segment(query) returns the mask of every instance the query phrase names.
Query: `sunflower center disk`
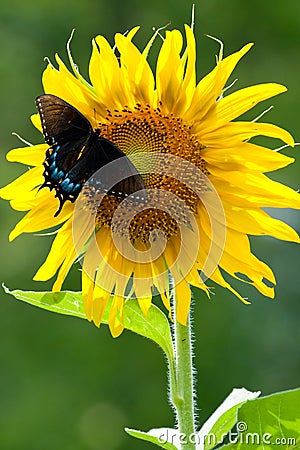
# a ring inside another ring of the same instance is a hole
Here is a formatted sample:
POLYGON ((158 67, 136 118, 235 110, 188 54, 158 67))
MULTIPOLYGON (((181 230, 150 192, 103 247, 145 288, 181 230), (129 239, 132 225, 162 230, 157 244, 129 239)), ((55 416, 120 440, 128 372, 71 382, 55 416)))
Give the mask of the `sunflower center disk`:
MULTIPOLYGON (((171 113, 164 115, 159 108, 154 109, 148 105, 144 107, 138 104, 133 111, 125 108, 121 111, 108 112, 107 123, 99 126, 100 136, 106 138, 118 147, 132 162, 142 176, 146 188, 147 196, 144 204, 140 200, 138 209, 130 222, 129 229, 130 239, 132 243, 140 240, 145 243, 149 243, 149 237, 154 230, 159 230, 168 238, 176 234, 181 224, 188 225, 190 221, 189 214, 195 213, 200 200, 198 195, 206 188, 202 175, 207 173, 205 162, 201 155, 203 147, 192 134, 189 126, 171 113), (135 163, 136 154, 143 155, 143 167, 135 163), (187 208, 182 208, 183 201, 187 208)), ((111 226, 114 213, 121 201, 111 195, 107 195, 97 207, 96 220, 99 227, 106 225, 111 226)), ((124 207, 130 209, 130 204, 124 207)))

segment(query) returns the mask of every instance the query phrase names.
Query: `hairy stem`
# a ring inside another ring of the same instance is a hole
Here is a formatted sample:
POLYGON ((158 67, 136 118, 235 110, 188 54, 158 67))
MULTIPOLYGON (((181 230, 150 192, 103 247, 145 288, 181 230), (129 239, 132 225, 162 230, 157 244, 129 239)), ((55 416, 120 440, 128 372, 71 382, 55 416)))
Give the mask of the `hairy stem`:
POLYGON ((181 450, 195 450, 194 438, 195 428, 195 419, 193 395, 193 376, 192 357, 191 328, 190 319, 189 317, 186 326, 179 323, 174 317, 173 337, 174 343, 174 365, 170 372, 170 388, 171 400, 176 411, 178 427, 180 434, 181 450))

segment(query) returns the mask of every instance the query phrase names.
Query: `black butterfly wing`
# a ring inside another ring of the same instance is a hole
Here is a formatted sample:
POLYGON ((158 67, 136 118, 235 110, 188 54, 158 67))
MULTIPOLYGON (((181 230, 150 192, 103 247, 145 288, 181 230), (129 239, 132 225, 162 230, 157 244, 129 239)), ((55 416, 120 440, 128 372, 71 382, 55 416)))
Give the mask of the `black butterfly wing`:
MULTIPOLYGON (((74 107, 58 97, 48 94, 37 97, 36 104, 41 119, 44 137, 49 146, 44 163, 44 174, 45 181, 41 187, 48 187, 56 190, 56 196, 61 203, 55 217, 59 214, 65 201, 69 200, 73 203, 78 196, 84 183, 98 170, 111 161, 125 156, 121 150, 109 141, 98 136, 87 119, 74 107)), ((123 198, 145 187, 142 179, 128 158, 123 158, 122 169, 120 174, 124 179, 118 183, 111 189, 104 189, 110 183, 102 180, 101 186, 102 190, 119 198, 123 198)))
MULTIPOLYGON (((88 140, 93 131, 91 126, 87 119, 78 111, 73 107, 61 99, 53 95, 45 94, 36 98, 36 103, 40 116, 45 140, 50 147, 46 154, 46 159, 44 165, 47 173, 43 175, 49 176, 51 181, 51 175, 56 169, 64 175, 70 170, 80 156, 84 146, 88 140)), ((55 185, 56 179, 53 180, 55 185)))
POLYGON ((71 180, 79 180, 81 177, 83 183, 89 179, 89 184, 93 186, 102 193, 106 193, 115 197, 121 199, 133 194, 137 191, 145 189, 144 182, 132 163, 124 154, 121 150, 110 141, 93 134, 90 137, 85 151, 69 173, 71 180), (121 165, 114 166, 114 177, 109 170, 102 172, 101 177, 97 176, 97 171, 111 162, 122 157, 121 165), (122 180, 112 185, 113 178, 122 180))
POLYGON ((82 183, 76 182, 72 184, 68 182, 68 173, 76 164, 85 148, 93 131, 89 121, 77 110, 71 105, 58 97, 49 94, 45 94, 36 98, 36 104, 41 120, 44 137, 49 147, 46 152, 45 160, 43 164, 45 169, 43 173, 45 180, 41 188, 48 187, 56 190, 56 196, 60 201, 60 207, 56 214, 57 216, 66 200, 75 201, 82 187, 82 183))
POLYGON ((41 120, 44 137, 49 146, 73 143, 77 143, 86 140, 93 130, 88 120, 74 107, 58 97, 50 94, 45 94, 36 98, 36 104, 41 120))

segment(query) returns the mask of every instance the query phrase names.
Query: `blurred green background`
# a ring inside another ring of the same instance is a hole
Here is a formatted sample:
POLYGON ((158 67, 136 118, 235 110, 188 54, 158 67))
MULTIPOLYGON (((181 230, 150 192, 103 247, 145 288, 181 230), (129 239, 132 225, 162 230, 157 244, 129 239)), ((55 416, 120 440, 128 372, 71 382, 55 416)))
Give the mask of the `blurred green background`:
MULTIPOLYGON (((129 437, 121 430, 125 426, 146 430, 153 427, 173 426, 173 416, 166 394, 165 360, 161 352, 151 342, 126 332, 114 341, 104 325, 100 330, 86 322, 45 312, 18 302, 1 291, 0 315, 0 450, 89 450, 104 449, 108 450, 149 449, 154 447, 129 437)), ((203 422, 234 387, 245 387, 266 394, 298 386, 300 370, 299 345, 300 290, 299 285, 299 246, 266 238, 252 239, 253 251, 274 269, 278 282, 275 301, 264 298, 254 290, 239 286, 240 291, 252 301, 251 306, 244 306, 233 296, 219 288, 215 289, 216 294, 210 302, 198 291, 194 292, 195 363, 198 374, 199 423, 203 422)), ((0 15, 1 144, 0 149, 1 186, 25 171, 21 165, 6 163, 6 151, 21 144, 10 132, 15 131, 36 144, 42 140, 29 121, 29 116, 35 111, 34 98, 42 93, 41 74, 45 66, 44 57, 52 59, 56 51, 66 60, 65 45, 73 27, 77 29, 72 43, 73 55, 83 74, 87 74, 91 37, 102 33, 112 42, 114 32, 123 31, 137 24, 143 26, 135 41, 143 46, 152 34, 152 28, 167 24, 182 29, 185 22, 190 23, 191 3, 172 0, 144 2, 136 0, 86 0, 82 1, 60 0, 1 0, 0 15)), ((218 45, 203 35, 209 34, 224 40, 226 56, 248 42, 254 41, 256 45, 240 63, 231 80, 239 78, 235 88, 262 82, 274 81, 288 85, 289 92, 258 106, 248 117, 254 118, 271 104, 276 107, 264 118, 287 129, 300 141, 299 107, 300 101, 300 0, 265 2, 258 0, 203 0, 196 3, 196 31, 198 46, 198 73, 200 77, 213 67, 218 45)), ((1 280, 10 288, 33 289, 50 289, 51 283, 34 283, 31 278, 46 256, 52 238, 23 235, 9 245, 7 235, 21 215, 11 210, 7 202, 1 201, 1 280)), ((299 158, 292 166, 271 176, 299 190, 300 155, 298 147, 284 151, 299 158)), ((296 211, 273 212, 300 231, 300 218, 296 211)), ((79 273, 75 270, 64 285, 70 289, 79 289, 79 273)))

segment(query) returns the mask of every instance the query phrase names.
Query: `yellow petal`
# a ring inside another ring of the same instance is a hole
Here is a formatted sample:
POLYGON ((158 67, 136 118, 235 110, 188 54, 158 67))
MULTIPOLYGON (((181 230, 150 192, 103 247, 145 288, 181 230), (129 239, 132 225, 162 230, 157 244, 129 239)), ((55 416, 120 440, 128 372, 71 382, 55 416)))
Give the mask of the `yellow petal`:
POLYGON ((175 264, 177 259, 178 254, 173 244, 169 241, 166 246, 165 250, 164 251, 164 255, 165 265, 169 268, 167 269, 172 271, 173 278, 175 279, 175 283, 180 282, 178 281, 182 279, 182 276, 178 271, 175 264))
POLYGON ((95 126, 97 124, 96 119, 97 115, 104 117, 108 114, 105 106, 100 101, 93 92, 84 85, 73 75, 68 70, 58 55, 55 56, 59 66, 59 70, 55 69, 52 65, 48 65, 43 74, 43 79, 42 79, 45 92, 56 95, 72 105, 82 113, 91 122, 95 122, 95 126))
POLYGON ((37 191, 36 187, 42 184, 43 180, 42 174, 44 169, 41 167, 37 167, 27 171, 8 185, 0 189, 0 197, 6 200, 22 198, 26 199, 28 195, 31 197, 33 189, 35 194, 37 191))
POLYGON ((171 312, 170 298, 164 293, 160 293, 162 301, 166 309, 170 312, 171 312))
POLYGON ((201 79, 196 87, 190 107, 182 117, 187 121, 195 120, 200 121, 206 114, 210 108, 214 106, 217 99, 221 94, 224 87, 230 75, 241 58, 249 51, 253 44, 248 44, 239 51, 218 62, 217 66, 207 75, 201 79))
POLYGON ((46 204, 48 201, 50 205, 55 203, 57 208, 57 201, 54 197, 52 192, 47 189, 43 189, 39 191, 36 189, 32 189, 34 190, 28 192, 24 192, 24 196, 20 195, 17 196, 13 199, 10 202, 12 208, 18 211, 27 211, 36 207, 41 203, 46 204))
POLYGON ((32 123, 35 127, 36 129, 42 133, 43 130, 42 129, 41 119, 39 114, 37 112, 36 114, 32 114, 30 118, 32 123))
POLYGON ((209 297, 210 296, 209 291, 207 287, 203 281, 202 281, 200 276, 195 266, 193 266, 193 267, 190 271, 186 276, 185 278, 188 283, 189 284, 194 286, 204 291, 208 296, 209 297))
MULTIPOLYGON (((219 266, 231 275, 241 281, 252 285, 264 295, 274 298, 274 292, 275 278, 271 269, 264 263, 252 255, 248 237, 243 233, 227 228, 226 233, 226 240, 220 241, 216 241, 216 235, 213 236, 214 241, 214 245, 220 247, 220 259, 217 261, 210 261, 215 265, 215 269, 219 266)), ((201 247, 203 252, 207 255, 210 250, 210 244, 212 241, 212 232, 209 219, 203 220, 207 213, 202 207, 202 219, 199 225, 201 232, 201 247)), ((205 275, 211 276, 210 273, 205 275)), ((211 258, 214 259, 212 254, 211 258)))
POLYGON ((175 274, 175 282, 179 281, 184 278, 189 283, 203 290, 207 293, 207 288, 200 278, 194 266, 195 260, 197 256, 197 248, 199 241, 195 232, 187 227, 182 227, 181 230, 180 235, 174 236, 169 239, 168 246, 172 253, 173 257, 168 256, 168 261, 171 262, 171 257, 173 260, 172 264, 177 263, 172 267, 170 264, 169 269, 174 275, 174 271, 178 271, 178 279, 175 274))
POLYGON ((225 200, 230 203, 229 198, 231 199, 231 204, 240 205, 245 198, 245 206, 250 202, 257 205, 259 207, 265 207, 269 206, 274 207, 285 207, 297 209, 300 209, 300 197, 299 193, 281 183, 269 179, 266 175, 256 173, 228 172, 214 170, 214 174, 210 175, 210 180, 222 197, 227 199, 225 200))
POLYGON ((247 87, 222 98, 216 103, 214 108, 209 111, 204 120, 202 120, 197 124, 196 122, 195 126, 196 132, 205 134, 217 129, 243 114, 252 108, 260 102, 274 96, 286 91, 286 87, 273 83, 268 83, 247 87))
POLYGON ((116 44, 121 56, 121 64, 123 75, 128 81, 128 87, 131 91, 134 97, 134 106, 137 103, 153 104, 154 84, 154 77, 151 69, 145 57, 136 47, 131 41, 128 36, 117 34, 115 38, 116 44))
POLYGON ((149 310, 152 304, 152 294, 151 292, 150 296, 141 298, 137 298, 139 305, 144 315, 147 317, 148 315, 149 310))
POLYGON ((44 263, 39 269, 34 277, 34 280, 39 281, 45 281, 53 277, 67 256, 70 252, 70 249, 73 249, 72 230, 72 220, 67 220, 65 224, 61 227, 56 236, 52 244, 51 249, 44 263))
POLYGON ((296 231, 284 222, 280 220, 270 217, 266 212, 259 209, 251 209, 238 207, 223 201, 223 205, 226 216, 226 222, 227 226, 237 231, 250 235, 268 235, 278 239, 300 243, 300 239, 296 231))
POLYGON ((54 292, 58 292, 61 290, 63 282, 67 276, 67 275, 78 255, 74 249, 70 249, 69 247, 69 250, 58 272, 57 278, 53 285, 52 290, 54 292))
POLYGON ((108 292, 112 292, 114 289, 116 282, 116 273, 111 267, 109 263, 111 259, 108 259, 108 262, 104 261, 100 262, 98 267, 98 271, 96 276, 96 280, 95 284, 99 285, 101 287, 108 292))
POLYGON ((191 101, 194 93, 196 80, 196 44, 195 37, 193 31, 189 25, 185 25, 185 29, 187 45, 186 49, 187 55, 187 61, 185 73, 182 87, 182 91, 186 93, 187 98, 191 101))
POLYGON ((224 288, 228 289, 231 292, 245 304, 250 304, 250 302, 248 301, 239 294, 229 283, 225 281, 218 267, 216 269, 210 277, 210 279, 224 288))
POLYGON ((175 285, 176 299, 176 318, 179 323, 183 325, 186 325, 191 302, 191 291, 188 283, 184 280, 179 283, 175 285))
POLYGON ((241 142, 240 144, 234 147, 226 148, 213 148, 207 147, 202 152, 202 156, 206 162, 208 171, 209 172, 215 167, 228 171, 250 171, 269 172, 286 166, 294 162, 294 158, 291 158, 280 153, 251 143, 241 142))
POLYGON ((109 325, 110 331, 113 337, 118 337, 122 332, 124 330, 123 315, 124 299, 121 297, 115 295, 111 306, 109 317, 109 325))
POLYGON ((92 278, 83 270, 82 271, 82 295, 84 302, 84 307, 87 318, 90 321, 92 321, 93 313, 92 315, 93 301, 93 297, 94 283, 92 278))
POLYGON ((93 292, 92 307, 92 319, 96 326, 99 327, 101 323, 103 315, 104 312, 108 301, 111 295, 111 293, 103 289, 99 286, 97 285, 96 284, 93 292))
POLYGON ((195 89, 196 81, 196 44, 194 34, 192 30, 189 26, 185 25, 186 39, 186 50, 182 58, 181 58, 183 66, 185 67, 184 76, 182 83, 181 89, 179 90, 176 105, 175 103, 173 111, 177 116, 182 116, 189 107, 192 101, 195 89))
POLYGON ((157 60, 156 79, 156 84, 158 101, 161 102, 165 112, 172 112, 177 101, 183 77, 183 70, 184 68, 181 61, 180 54, 182 47, 183 41, 181 33, 178 30, 166 31, 166 37, 163 43, 157 60))
POLYGON ((124 92, 124 86, 120 77, 120 67, 116 56, 113 50, 107 41, 103 36, 97 36, 92 42, 93 48, 89 66, 89 72, 90 78, 99 98, 108 109, 112 110, 116 108, 122 108, 125 104, 126 106, 127 96, 124 92))
POLYGON ((7 160, 11 162, 18 162, 26 165, 33 166, 41 166, 45 158, 45 152, 49 146, 46 144, 39 144, 26 147, 16 148, 9 151, 6 156, 7 160))
MULTIPOLYGON (((151 289, 153 285, 152 272, 151 263, 136 263, 134 269, 133 285, 134 291, 139 303, 141 309, 147 317, 149 306, 150 308, 152 297, 152 291, 151 289)), ((141 241, 138 246, 136 243, 136 249, 142 252, 146 250, 146 246, 141 241)))
POLYGON ((154 286, 157 288, 158 292, 162 295, 168 290, 169 282, 168 273, 164 258, 160 257, 155 260, 151 262, 152 276, 154 286))
POLYGON ((294 141, 291 135, 285 130, 273 124, 252 122, 239 122, 231 122, 226 125, 208 133, 205 132, 197 134, 197 129, 193 127, 192 132, 199 136, 201 143, 206 146, 217 148, 234 146, 243 141, 248 140, 256 136, 264 136, 281 139, 282 141, 291 146, 294 146, 294 141))
MULTIPOLYGON (((269 267, 253 255, 251 253, 251 259, 248 254, 248 263, 246 263, 240 259, 224 251, 222 258, 220 262, 220 267, 224 269, 228 273, 240 281, 244 283, 252 285, 260 292, 265 296, 272 298, 275 296, 274 287, 269 285, 269 283, 275 284, 275 279, 272 283, 270 274, 274 278, 273 273, 269 267), (269 268, 269 277, 265 276, 262 272, 262 268, 265 273, 269 268)), ((247 252, 241 252, 241 255, 245 255, 247 252)))
MULTIPOLYGON (((223 247, 223 252, 219 264, 226 272, 243 282, 251 284, 264 295, 274 298, 274 286, 276 282, 272 271, 268 266, 253 255, 251 251, 248 237, 241 233, 228 228, 227 230, 226 241, 223 247)), ((209 236, 210 230, 206 229, 205 231, 209 236)))
POLYGON ((72 214, 74 207, 72 204, 68 203, 65 204, 60 214, 56 217, 53 216, 57 210, 57 204, 53 203, 49 203, 48 198, 34 207, 22 218, 11 232, 9 238, 11 242, 13 240, 22 233, 30 233, 39 231, 51 228, 56 226, 68 219, 72 214))

